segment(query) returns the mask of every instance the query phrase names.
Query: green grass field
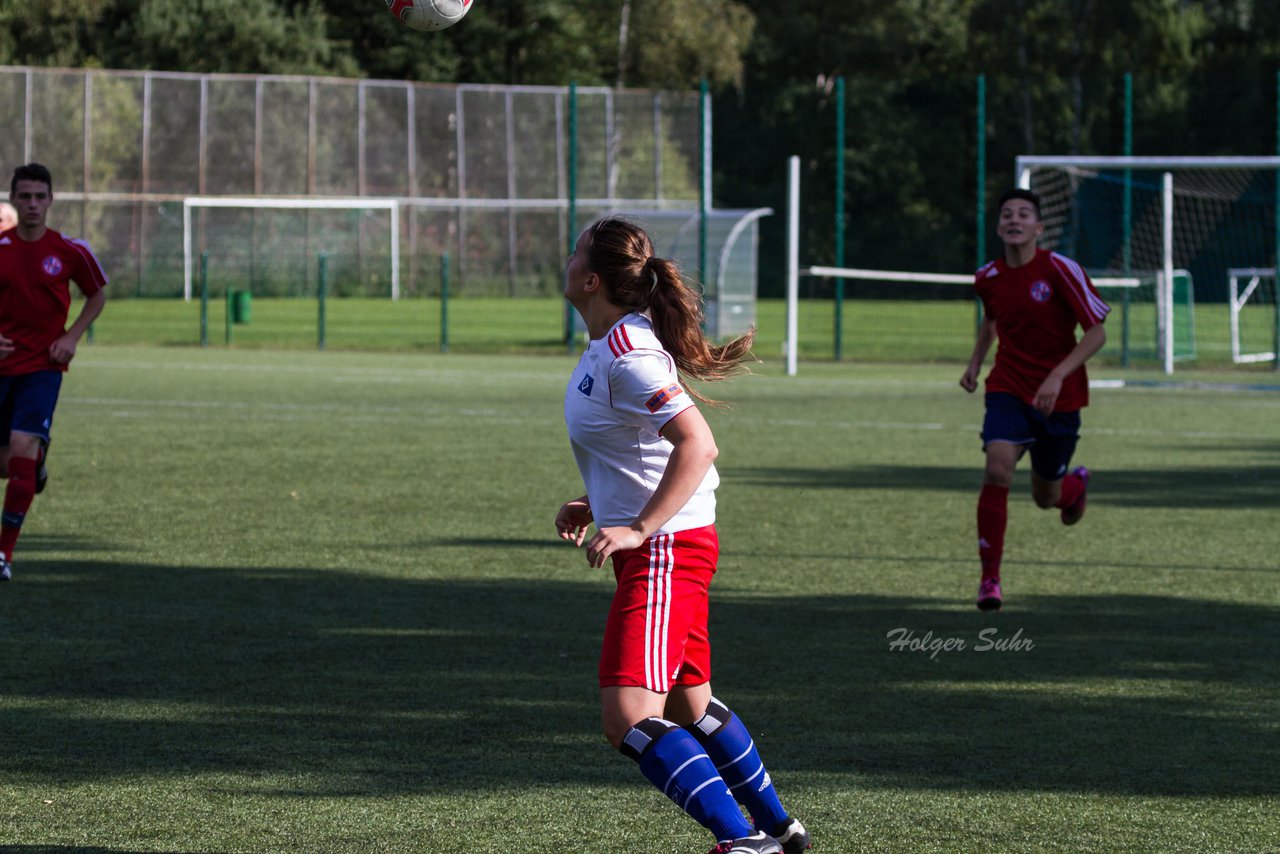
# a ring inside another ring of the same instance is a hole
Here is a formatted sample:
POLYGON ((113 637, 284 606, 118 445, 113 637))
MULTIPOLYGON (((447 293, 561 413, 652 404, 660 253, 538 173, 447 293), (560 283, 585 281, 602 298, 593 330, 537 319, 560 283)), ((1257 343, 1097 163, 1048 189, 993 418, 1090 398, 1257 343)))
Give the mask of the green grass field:
MULTIPOLYGON (((444 309, 447 323, 442 324, 442 308, 439 298, 374 299, 366 298, 329 299, 325 304, 325 346, 330 349, 440 352, 444 342, 452 353, 563 353, 564 303, 559 297, 522 299, 496 298, 451 299, 444 309)), ((848 300, 843 308, 843 359, 888 362, 965 362, 971 351, 976 326, 972 301, 928 301, 848 300)), ((129 299, 112 301, 94 333, 102 343, 190 346, 200 343, 200 303, 174 299, 129 299)), ((254 298, 249 323, 231 325, 232 347, 315 349, 319 343, 318 304, 314 298, 254 298)), ((1205 304, 1196 308, 1196 360, 1182 367, 1218 369, 1231 366, 1228 311, 1224 305, 1205 304)), ((801 300, 798 319, 801 358, 830 361, 834 353, 834 307, 830 300, 801 300)), ((1129 339, 1133 368, 1156 368, 1155 319, 1151 305, 1134 304, 1129 313, 1129 339)), ((758 353, 767 359, 783 356, 787 308, 782 300, 762 300, 757 304, 758 353)), ((1242 344, 1246 351, 1271 351, 1276 317, 1272 306, 1256 306, 1242 315, 1242 344)), ((227 346, 226 301, 211 300, 206 314, 206 337, 211 347, 227 346)), ((1108 343, 1096 361, 1117 366, 1124 332, 1119 307, 1108 321, 1108 343)), ((1268 363, 1235 370, 1272 372, 1268 363)))
MULTIPOLYGON (((126 346, 129 307, 140 302, 111 304, 93 346, 82 346, 58 407, 49 486, 30 512, 9 584, 0 589, 0 849, 27 852, 613 852, 703 854, 710 842, 599 736, 594 667, 612 580, 552 534, 558 503, 581 492, 560 413, 572 356, 430 352, 434 339, 410 316, 395 335, 426 352, 344 352, 336 327, 330 352, 254 348, 251 334, 269 325, 266 307, 231 348, 176 346, 192 316, 150 320, 155 346, 126 346)), ((973 518, 980 473, 981 400, 956 388, 960 365, 806 363, 789 379, 775 359, 715 392, 734 407, 707 413, 720 443, 722 560, 712 607, 717 692, 748 722, 788 806, 808 824, 821 852, 1259 852, 1280 849, 1280 679, 1280 540, 1280 394, 1200 388, 1097 389, 1077 459, 1095 469, 1087 518, 1070 530, 1031 504, 1024 470, 1012 495, 1002 614, 978 613, 973 518), (952 653, 893 651, 886 635, 898 628, 969 643, 952 653), (1021 651, 974 651, 982 630, 1033 642, 1021 651)), ((555 318, 527 336, 554 349, 555 318)))

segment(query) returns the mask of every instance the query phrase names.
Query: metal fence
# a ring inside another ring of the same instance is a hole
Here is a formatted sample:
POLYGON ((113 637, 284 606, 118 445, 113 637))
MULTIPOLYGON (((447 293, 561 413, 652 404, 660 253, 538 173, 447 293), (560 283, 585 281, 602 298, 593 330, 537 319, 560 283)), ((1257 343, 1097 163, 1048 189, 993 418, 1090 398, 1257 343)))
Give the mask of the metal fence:
MULTIPOLYGON (((182 199, 189 196, 390 197, 401 202, 401 293, 432 294, 438 287, 439 256, 447 252, 453 260, 451 290, 458 294, 542 295, 558 288, 573 215, 607 211, 698 211, 704 169, 699 136, 705 115, 698 93, 584 88, 433 85, 397 81, 0 67, 0 165, 40 161, 53 170, 56 199, 51 225, 89 240, 113 279, 112 295, 171 296, 183 293, 182 199)), ((199 251, 209 251, 212 275, 264 295, 306 292, 320 251, 328 253, 332 285, 339 294, 389 294, 388 224, 369 213, 240 209, 200 212, 194 226, 199 251)), ((715 282, 722 246, 712 245, 705 277, 695 254, 681 259, 692 274, 715 282)), ((754 219, 746 239, 754 249, 754 219)))

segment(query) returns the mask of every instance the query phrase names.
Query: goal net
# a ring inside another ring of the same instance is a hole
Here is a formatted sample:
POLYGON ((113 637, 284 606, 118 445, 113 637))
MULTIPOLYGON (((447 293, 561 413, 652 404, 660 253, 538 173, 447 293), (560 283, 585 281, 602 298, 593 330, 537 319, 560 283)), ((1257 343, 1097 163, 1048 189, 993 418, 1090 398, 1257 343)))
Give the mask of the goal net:
POLYGON ((1242 361, 1270 351, 1276 314, 1258 306, 1274 303, 1274 276, 1247 292, 1249 280, 1240 280, 1233 294, 1233 270, 1271 268, 1275 263, 1280 226, 1277 216, 1277 173, 1280 157, 1205 158, 1022 156, 1017 161, 1018 184, 1040 194, 1046 230, 1041 245, 1072 257, 1097 278, 1119 276, 1138 280, 1140 286, 1121 290, 1100 288, 1106 300, 1126 306, 1125 334, 1133 337, 1126 351, 1135 358, 1153 358, 1171 373, 1177 360, 1242 361), (1240 343, 1241 312, 1248 312, 1244 342, 1240 343))
POLYGON ((234 287, 262 296, 299 296, 315 294, 318 258, 325 253, 331 294, 400 297, 400 213, 398 200, 381 198, 186 197, 182 208, 184 299, 193 297, 195 260, 208 251, 215 290, 234 287))

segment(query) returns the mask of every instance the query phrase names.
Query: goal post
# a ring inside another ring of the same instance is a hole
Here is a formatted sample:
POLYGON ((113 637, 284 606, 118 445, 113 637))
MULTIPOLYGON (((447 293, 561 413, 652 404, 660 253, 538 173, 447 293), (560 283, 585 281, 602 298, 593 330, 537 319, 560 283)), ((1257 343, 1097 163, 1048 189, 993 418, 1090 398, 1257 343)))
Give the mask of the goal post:
POLYGON ((385 210, 389 212, 390 292, 392 300, 400 299, 400 204, 397 199, 385 198, 310 197, 306 198, 232 197, 192 196, 183 198, 183 293, 185 301, 191 301, 193 294, 193 262, 196 255, 193 232, 194 210, 212 208, 254 210, 266 209, 316 211, 355 210, 385 210))
POLYGON ((1043 245, 1071 256, 1087 269, 1154 279, 1153 292, 1158 360, 1167 374, 1172 372, 1176 361, 1204 356, 1237 362, 1235 344, 1222 320, 1228 316, 1237 324, 1239 307, 1231 292, 1230 269, 1272 269, 1280 252, 1280 157, 1105 157, 1024 155, 1017 158, 1015 170, 1018 186, 1036 191, 1041 197, 1045 230, 1043 245), (1215 321, 1198 348, 1195 338, 1194 301, 1210 304, 1215 321))
POLYGON ((1277 299, 1277 277, 1275 268, 1234 268, 1227 271, 1229 286, 1230 338, 1232 361, 1237 364, 1275 362, 1280 356, 1280 305, 1277 299))
MULTIPOLYGON (((967 359, 973 347, 975 328, 973 289, 975 271, 947 273, 857 268, 832 265, 801 265, 799 257, 801 199, 799 184, 799 158, 788 159, 786 233, 787 237, 786 328, 784 343, 787 375, 795 375, 801 344, 799 340, 800 279, 866 283, 855 300, 860 308, 852 313, 861 358, 907 358, 935 361, 967 359)), ((1116 307, 1121 332, 1107 346, 1116 350, 1122 367, 1127 365, 1133 353, 1153 354, 1157 348, 1154 336, 1146 339, 1145 348, 1131 345, 1130 326, 1141 327, 1151 313, 1136 310, 1131 321, 1130 309, 1150 302, 1157 276, 1120 275, 1110 271, 1090 271, 1091 279, 1106 300, 1116 307)))

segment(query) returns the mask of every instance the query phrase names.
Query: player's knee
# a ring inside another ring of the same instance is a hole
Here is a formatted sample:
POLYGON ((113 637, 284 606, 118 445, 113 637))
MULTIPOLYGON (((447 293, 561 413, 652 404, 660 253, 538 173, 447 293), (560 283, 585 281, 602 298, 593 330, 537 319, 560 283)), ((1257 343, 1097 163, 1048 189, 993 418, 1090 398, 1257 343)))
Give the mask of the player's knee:
POLYGON ((1002 463, 989 461, 985 471, 984 483, 990 485, 1008 488, 1012 485, 1013 475, 1014 471, 1012 466, 1007 466, 1002 463))
POLYGON ((622 744, 628 733, 633 727, 633 722, 623 715, 606 711, 602 719, 602 727, 604 737, 614 749, 620 750, 622 744))

